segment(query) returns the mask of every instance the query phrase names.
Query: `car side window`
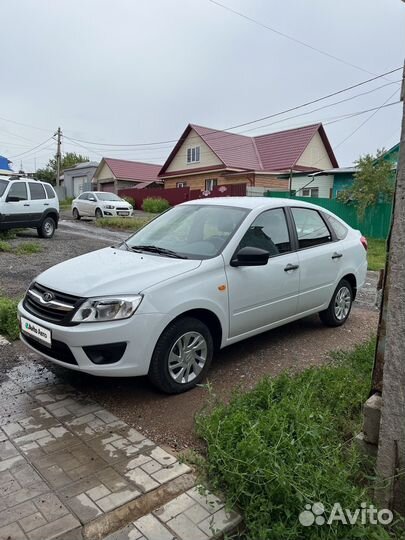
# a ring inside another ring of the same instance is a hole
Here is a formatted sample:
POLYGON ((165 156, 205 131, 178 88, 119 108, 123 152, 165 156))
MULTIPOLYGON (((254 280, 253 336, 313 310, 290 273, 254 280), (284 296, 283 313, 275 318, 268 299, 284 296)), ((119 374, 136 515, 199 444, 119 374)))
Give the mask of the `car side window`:
POLYGON ((44 184, 45 189, 47 194, 48 199, 52 199, 56 197, 55 191, 53 189, 49 184, 44 184))
POLYGON ((31 195, 31 200, 35 200, 46 199, 45 189, 44 188, 42 184, 33 182, 29 182, 30 193, 31 195))
POLYGON ((246 232, 239 245, 239 249, 246 247, 255 247, 263 249, 269 252, 271 256, 277 256, 291 251, 291 243, 288 228, 284 211, 282 208, 267 210, 257 217, 246 232))
POLYGON ((82 194, 77 198, 80 200, 87 200, 88 195, 85 193, 86 194, 82 194))
POLYGON ((299 248, 300 249, 311 247, 330 242, 332 241, 332 235, 326 224, 317 210, 306 208, 300 208, 296 207, 291 209, 295 224, 298 238, 299 248))
POLYGON ((27 200, 27 187, 25 182, 15 182, 17 183, 12 183, 8 193, 7 198, 12 198, 16 201, 17 200, 21 201, 23 200, 27 200))
POLYGON ((328 214, 324 214, 324 216, 329 224, 332 228, 335 233, 338 240, 342 240, 347 236, 348 230, 342 223, 332 216, 328 214))

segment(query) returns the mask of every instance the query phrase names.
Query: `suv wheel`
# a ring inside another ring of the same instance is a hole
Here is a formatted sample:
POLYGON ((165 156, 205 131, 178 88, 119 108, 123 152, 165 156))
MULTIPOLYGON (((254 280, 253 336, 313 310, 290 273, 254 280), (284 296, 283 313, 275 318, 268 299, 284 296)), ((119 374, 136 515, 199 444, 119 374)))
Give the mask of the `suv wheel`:
POLYGON ((95 215, 96 219, 102 218, 103 217, 103 213, 101 209, 99 208, 97 208, 95 212, 95 215))
POLYGON ((80 220, 81 218, 81 217, 77 208, 73 208, 72 214, 74 219, 76 220, 80 220))
POLYGON ((42 222, 40 226, 37 229, 38 235, 42 238, 52 238, 54 234, 56 226, 55 220, 51 217, 46 217, 42 222))
POLYGON ((152 358, 148 376, 152 383, 161 390, 166 393, 172 394, 184 392, 192 388, 201 382, 209 368, 212 359, 214 346, 212 336, 207 326, 199 320, 191 317, 187 317, 177 320, 170 324, 164 331, 157 342, 152 358))
POLYGON ((342 279, 339 283, 333 295, 330 303, 327 309, 319 313, 322 322, 328 326, 336 327, 344 324, 348 318, 351 310, 353 299, 353 292, 352 287, 346 279, 342 279))

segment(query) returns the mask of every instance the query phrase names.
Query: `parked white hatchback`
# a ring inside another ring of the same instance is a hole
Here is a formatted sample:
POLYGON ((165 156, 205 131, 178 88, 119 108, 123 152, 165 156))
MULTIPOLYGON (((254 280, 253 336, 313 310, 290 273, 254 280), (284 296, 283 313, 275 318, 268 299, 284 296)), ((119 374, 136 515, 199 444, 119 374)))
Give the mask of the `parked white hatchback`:
POLYGON ((147 375, 158 388, 169 393, 183 392, 200 383, 206 374, 215 350, 311 314, 317 313, 328 326, 340 326, 347 320, 357 291, 364 284, 367 268, 366 241, 359 231, 353 229, 336 216, 317 206, 293 200, 273 198, 226 197, 192 201, 176 206, 155 219, 118 246, 95 251, 59 264, 39 275, 31 285, 19 307, 22 342, 57 364, 99 376, 130 376, 147 375))
POLYGON ((128 217, 133 215, 133 208, 131 204, 114 193, 89 191, 91 192, 84 192, 72 201, 72 214, 74 218, 78 220, 82 217, 97 217, 95 218, 123 216, 128 217))

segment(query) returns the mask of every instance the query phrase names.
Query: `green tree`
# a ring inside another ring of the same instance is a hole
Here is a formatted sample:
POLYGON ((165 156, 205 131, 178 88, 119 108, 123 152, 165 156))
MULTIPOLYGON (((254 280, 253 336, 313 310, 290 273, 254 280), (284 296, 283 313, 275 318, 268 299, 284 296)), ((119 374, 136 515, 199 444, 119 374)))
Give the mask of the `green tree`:
MULTIPOLYGON (((57 168, 56 163, 56 156, 52 157, 46 166, 46 167, 37 170, 35 174, 35 178, 39 180, 45 181, 50 183, 55 184, 56 178, 56 172, 57 168)), ((62 154, 61 167, 61 172, 65 169, 69 168, 79 163, 88 162, 89 158, 80 154, 73 152, 67 152, 62 154)))
POLYGON ((345 202, 354 201, 357 205, 358 215, 363 218, 367 208, 376 204, 382 201, 391 201, 395 189, 394 176, 391 163, 383 158, 385 150, 377 150, 376 156, 369 154, 361 156, 355 163, 357 170, 354 176, 354 181, 351 187, 345 190, 339 194, 338 199, 345 202))

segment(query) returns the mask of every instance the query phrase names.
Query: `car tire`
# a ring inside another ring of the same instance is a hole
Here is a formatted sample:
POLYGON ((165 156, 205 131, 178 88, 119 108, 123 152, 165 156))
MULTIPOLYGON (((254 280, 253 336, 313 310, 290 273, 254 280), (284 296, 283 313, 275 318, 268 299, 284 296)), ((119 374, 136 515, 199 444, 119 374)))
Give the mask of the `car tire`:
POLYGON ((39 237, 49 239, 53 237, 56 228, 56 224, 55 220, 51 217, 46 217, 42 222, 40 226, 37 229, 38 235, 39 237))
POLYGON ((213 338, 209 329, 201 320, 191 317, 184 317, 173 322, 163 331, 155 347, 150 366, 148 376, 153 385, 167 394, 176 394, 184 392, 194 387, 202 381, 210 366, 212 360, 214 348, 213 338), (195 346, 201 344, 201 348, 195 349, 195 346), (175 380, 181 378, 184 380, 175 380))
POLYGON ((325 325, 332 327, 337 327, 343 325, 347 320, 351 311, 353 300, 353 290, 351 284, 346 279, 342 279, 339 283, 335 290, 329 305, 327 309, 319 313, 320 318, 325 325))
POLYGON ((95 212, 95 215, 96 219, 99 219, 103 217, 103 213, 101 209, 99 208, 97 208, 95 212))
POLYGON ((80 220, 81 218, 81 217, 77 208, 73 208, 72 213, 74 219, 76 220, 80 220))

